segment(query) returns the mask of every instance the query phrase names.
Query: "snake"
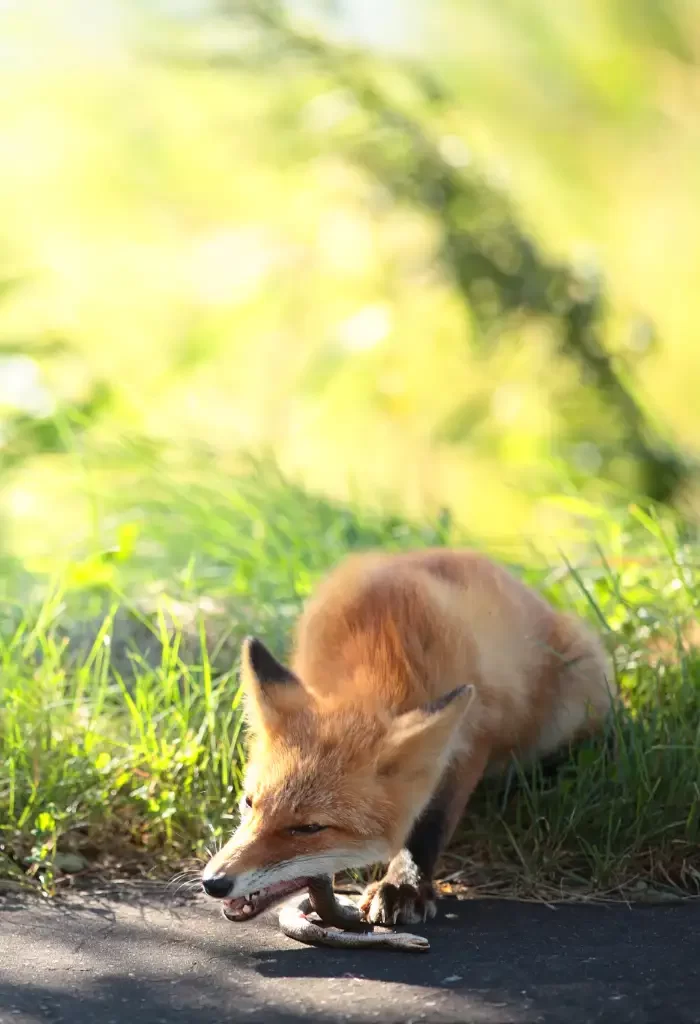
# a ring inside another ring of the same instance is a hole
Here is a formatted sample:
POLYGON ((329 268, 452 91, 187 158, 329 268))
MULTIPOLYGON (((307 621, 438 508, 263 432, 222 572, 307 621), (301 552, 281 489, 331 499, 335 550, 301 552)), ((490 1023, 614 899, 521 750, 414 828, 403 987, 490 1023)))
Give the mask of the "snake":
POLYGON ((278 921, 281 931, 287 936, 307 945, 357 949, 377 948, 407 952, 427 952, 430 947, 427 939, 418 935, 388 931, 376 932, 372 923, 367 921, 357 906, 348 898, 335 893, 330 876, 321 876, 310 880, 306 891, 284 904, 279 913, 278 921))

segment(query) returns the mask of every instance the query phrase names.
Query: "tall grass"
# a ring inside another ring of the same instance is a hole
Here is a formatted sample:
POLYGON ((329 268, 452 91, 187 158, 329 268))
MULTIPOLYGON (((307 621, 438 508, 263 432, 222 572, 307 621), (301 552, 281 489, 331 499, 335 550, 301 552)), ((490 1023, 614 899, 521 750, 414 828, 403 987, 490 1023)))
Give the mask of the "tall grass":
MULTIPOLYGON (((0 636, 0 873, 25 884, 56 892, 76 870, 89 877, 108 871, 165 876, 233 828, 243 755, 237 674, 238 644, 245 633, 260 633, 280 655, 285 653, 294 619, 317 579, 347 551, 360 548, 402 549, 463 542, 446 516, 434 524, 415 525, 398 518, 335 505, 306 493, 266 470, 224 482, 197 475, 184 484, 145 476, 136 488, 125 490, 110 527, 122 543, 68 562, 40 596, 21 606, 9 599, 3 609, 0 636)), ((700 890, 700 658, 691 643, 698 602, 696 571, 698 551, 671 519, 632 508, 600 517, 591 530, 599 542, 564 553, 558 565, 548 565, 535 554, 512 568, 560 606, 575 609, 606 636, 625 701, 613 723, 614 755, 595 743, 576 752, 554 780, 514 768, 507 781, 483 786, 470 808, 459 841, 445 863, 445 872, 491 891, 557 895, 629 891, 633 887, 700 890)))

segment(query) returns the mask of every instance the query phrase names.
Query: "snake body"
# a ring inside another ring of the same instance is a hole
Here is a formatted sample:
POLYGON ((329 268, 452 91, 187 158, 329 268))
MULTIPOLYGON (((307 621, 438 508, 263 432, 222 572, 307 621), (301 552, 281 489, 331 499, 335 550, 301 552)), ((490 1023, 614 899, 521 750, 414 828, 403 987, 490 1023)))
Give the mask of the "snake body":
POLYGON ((385 932, 375 932, 372 924, 366 921, 360 911, 349 899, 334 894, 330 877, 325 876, 314 879, 309 883, 308 891, 285 904, 280 911, 278 920, 282 932, 289 937, 308 945, 358 949, 379 948, 409 952, 428 952, 430 943, 424 937, 407 933, 385 932), (309 914, 314 914, 318 921, 310 919, 309 914))

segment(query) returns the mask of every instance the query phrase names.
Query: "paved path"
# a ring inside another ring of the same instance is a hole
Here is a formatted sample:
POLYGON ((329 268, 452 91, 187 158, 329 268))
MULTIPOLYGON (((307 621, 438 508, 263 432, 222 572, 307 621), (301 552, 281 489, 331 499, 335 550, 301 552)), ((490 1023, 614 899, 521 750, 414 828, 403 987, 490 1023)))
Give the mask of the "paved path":
POLYGON ((335 1022, 398 1024, 551 1024, 691 1024, 700 1023, 700 905, 649 907, 563 907, 553 910, 540 906, 488 901, 443 901, 439 920, 425 927, 433 948, 427 955, 323 950, 299 946, 279 933, 272 913, 241 926, 226 922, 204 898, 180 905, 133 894, 120 900, 71 900, 61 908, 0 895, 0 1023, 9 1024, 227 1024, 244 1021, 278 1024, 335 1022))

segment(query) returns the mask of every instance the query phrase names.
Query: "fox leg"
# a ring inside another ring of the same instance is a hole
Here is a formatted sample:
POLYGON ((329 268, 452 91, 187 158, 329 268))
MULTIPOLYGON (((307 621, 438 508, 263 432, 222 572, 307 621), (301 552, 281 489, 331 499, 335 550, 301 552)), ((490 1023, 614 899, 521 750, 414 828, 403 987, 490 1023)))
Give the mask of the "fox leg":
POLYGON ((482 748, 456 757, 445 772, 433 797, 414 825, 404 846, 391 861, 383 878, 369 885, 362 896, 360 907, 370 922, 377 924, 414 924, 436 916, 436 897, 433 885, 433 877, 439 856, 448 844, 462 816, 470 796, 482 776, 488 761, 488 749, 482 748))

